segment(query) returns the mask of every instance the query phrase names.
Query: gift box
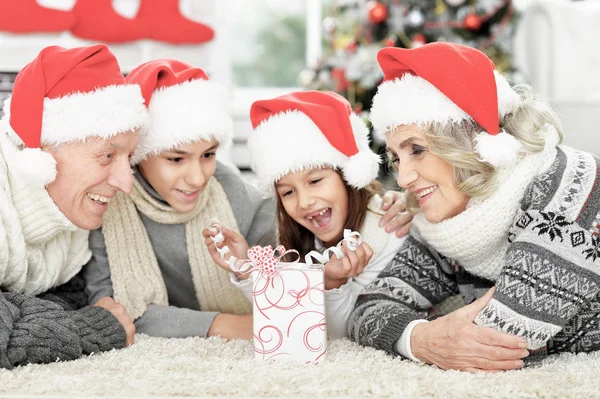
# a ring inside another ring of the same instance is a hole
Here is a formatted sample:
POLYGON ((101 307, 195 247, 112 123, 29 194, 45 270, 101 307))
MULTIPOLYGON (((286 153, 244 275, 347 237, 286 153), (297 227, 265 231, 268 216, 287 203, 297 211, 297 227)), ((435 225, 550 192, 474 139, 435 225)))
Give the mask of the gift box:
POLYGON ((325 359, 327 348, 327 339, 323 271, 322 265, 308 265, 304 263, 292 263, 278 262, 273 272, 262 270, 252 271, 253 287, 253 330, 255 358, 262 360, 294 360, 310 363, 319 363, 325 359))
MULTIPOLYGON (((327 338, 324 281, 324 266, 334 254, 340 260, 344 255, 341 249, 343 243, 350 251, 355 251, 362 242, 361 234, 345 229, 343 240, 336 246, 328 248, 322 252, 312 251, 305 256, 304 263, 298 261, 300 257, 297 250, 287 250, 281 245, 274 249, 270 246, 254 246, 247 251, 248 259, 238 259, 230 253, 228 246, 216 246, 217 250, 223 259, 228 258, 227 263, 231 271, 244 274, 249 272, 252 279, 253 325, 253 335, 255 358, 261 360, 293 360, 316 364, 325 360, 327 349, 327 338), (294 254, 298 258, 293 262, 285 262, 281 260, 288 254, 294 254)), ((209 232, 215 244, 223 243, 222 225, 214 218, 210 223, 209 232)))

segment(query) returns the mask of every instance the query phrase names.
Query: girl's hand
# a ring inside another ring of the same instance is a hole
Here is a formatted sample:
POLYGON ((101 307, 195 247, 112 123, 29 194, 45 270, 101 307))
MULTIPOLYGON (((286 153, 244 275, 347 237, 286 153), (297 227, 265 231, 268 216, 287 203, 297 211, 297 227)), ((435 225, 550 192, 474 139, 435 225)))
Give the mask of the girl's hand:
POLYGON ((407 212, 404 203, 404 194, 396 191, 387 191, 383 197, 381 209, 386 212, 381 218, 379 224, 380 227, 384 227, 387 233, 391 233, 395 231, 395 233, 398 238, 405 236, 410 230, 413 215, 407 212))
POLYGON ((324 285, 326 290, 335 289, 346 283, 347 279, 358 275, 362 272, 369 262, 373 254, 373 250, 365 241, 354 251, 349 250, 344 243, 342 246, 343 257, 339 260, 335 255, 331 260, 325 264, 324 271, 324 285))
MULTIPOLYGON (((223 228, 221 232, 224 238, 224 240, 218 244, 214 242, 211 236, 217 233, 216 231, 211 232, 209 227, 201 232, 205 238, 205 243, 213 260, 221 267, 226 270, 232 272, 231 268, 228 263, 228 261, 232 255, 239 259, 243 259, 247 258, 248 244, 244 237, 240 234, 230 229, 223 228), (230 249, 230 253, 225 254, 223 258, 216 248, 222 249, 225 245, 230 249)), ((235 272, 236 276, 241 279, 245 279, 248 278, 248 273, 244 274, 235 272)))
POLYGON ((412 354, 423 362, 435 365, 444 370, 453 369, 471 372, 494 372, 518 368, 523 365, 522 358, 528 356, 527 343, 520 337, 500 332, 490 328, 479 326, 473 323, 474 318, 487 304, 493 296, 494 287, 482 297, 472 303, 444 316, 429 322, 416 325, 410 338, 412 354))

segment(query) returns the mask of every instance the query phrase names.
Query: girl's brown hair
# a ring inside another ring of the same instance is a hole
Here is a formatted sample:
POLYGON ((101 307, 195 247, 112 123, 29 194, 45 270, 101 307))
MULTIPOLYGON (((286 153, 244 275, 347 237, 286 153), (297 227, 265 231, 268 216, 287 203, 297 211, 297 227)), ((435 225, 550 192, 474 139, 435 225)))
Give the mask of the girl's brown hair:
MULTIPOLYGON (((307 229, 298 223, 288 215, 283 206, 280 196, 276 193, 278 230, 279 234, 279 244, 283 245, 286 249, 293 249, 297 250, 302 258, 309 252, 314 249, 314 243, 315 235, 307 229)), ((368 203, 373 196, 382 192, 382 187, 379 182, 374 181, 364 188, 358 189, 348 185, 343 177, 342 173, 338 169, 334 169, 344 183, 348 196, 348 214, 344 228, 357 231, 361 228, 366 216, 368 203)), ((332 243, 324 243, 325 246, 337 244, 337 242, 332 243)))

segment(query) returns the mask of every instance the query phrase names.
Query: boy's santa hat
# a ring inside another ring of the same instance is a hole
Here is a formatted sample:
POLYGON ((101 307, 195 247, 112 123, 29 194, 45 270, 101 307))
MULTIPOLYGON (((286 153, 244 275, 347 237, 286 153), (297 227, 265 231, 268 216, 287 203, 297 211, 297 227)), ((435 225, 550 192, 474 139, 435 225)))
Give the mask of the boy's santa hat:
POLYGON ((115 57, 104 44, 70 49, 54 46, 43 49, 36 58, 19 72, 15 81, 11 97, 5 101, 1 128, 20 148, 13 153, 5 154, 11 161, 11 173, 29 183, 45 186, 54 180, 56 175, 56 162, 52 155, 39 149, 45 145, 57 145, 86 140, 90 137, 107 138, 136 129, 146 122, 147 116, 139 86, 126 84, 115 57))
POLYGON ((496 70, 492 61, 484 54, 476 49, 456 44, 437 42, 413 49, 385 48, 378 52, 377 59, 384 73, 384 81, 379 87, 372 106, 370 118, 375 128, 385 133, 400 125, 421 124, 431 122, 443 124, 472 119, 486 130, 478 135, 475 150, 481 155, 481 160, 496 166, 511 164, 517 160, 521 147, 520 142, 508 133, 500 131, 499 118, 513 111, 520 103, 520 97, 496 70))
POLYGON ((226 87, 210 80, 203 70, 177 60, 163 59, 145 63, 134 69, 127 77, 127 82, 141 85, 144 100, 148 108, 150 121, 141 138, 131 163, 137 164, 149 156, 170 150, 181 145, 199 141, 216 139, 223 147, 230 144, 233 132, 233 121, 230 115, 229 95, 226 87))
POLYGON ((345 180, 348 184, 357 188, 364 188, 378 176, 380 158, 370 150, 367 128, 362 120, 352 112, 349 102, 334 92, 304 91, 284 95, 273 99, 257 101, 251 107, 250 116, 254 131, 248 141, 252 159, 252 167, 257 176, 258 186, 266 193, 272 193, 274 183, 288 173, 318 167, 328 166, 341 169, 345 180))

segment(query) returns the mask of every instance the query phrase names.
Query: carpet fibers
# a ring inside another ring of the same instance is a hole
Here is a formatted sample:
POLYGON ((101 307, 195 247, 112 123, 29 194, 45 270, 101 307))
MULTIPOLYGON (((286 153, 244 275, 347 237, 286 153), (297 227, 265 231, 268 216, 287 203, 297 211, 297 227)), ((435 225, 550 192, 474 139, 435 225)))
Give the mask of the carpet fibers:
POLYGON ((248 398, 271 397, 344 397, 447 398, 589 398, 600 397, 600 353, 572 355, 565 354, 547 359, 542 364, 522 370, 493 374, 471 374, 452 371, 446 372, 430 366, 420 365, 388 356, 382 352, 358 346, 346 340, 330 342, 327 361, 320 365, 308 365, 285 362, 275 363, 263 363, 253 359, 250 343, 245 341, 228 341, 218 338, 163 339, 137 335, 135 345, 126 349, 97 354, 74 361, 20 367, 11 371, 0 370, 0 398, 57 398, 108 397, 131 398, 159 397, 168 398, 183 396, 195 398, 217 396, 248 398))

